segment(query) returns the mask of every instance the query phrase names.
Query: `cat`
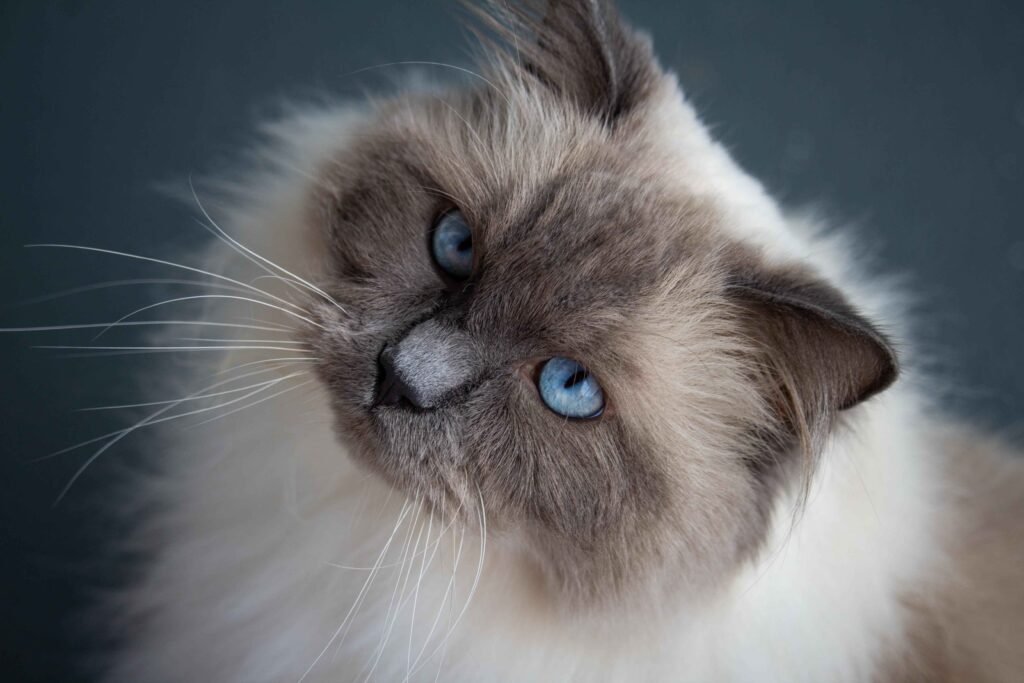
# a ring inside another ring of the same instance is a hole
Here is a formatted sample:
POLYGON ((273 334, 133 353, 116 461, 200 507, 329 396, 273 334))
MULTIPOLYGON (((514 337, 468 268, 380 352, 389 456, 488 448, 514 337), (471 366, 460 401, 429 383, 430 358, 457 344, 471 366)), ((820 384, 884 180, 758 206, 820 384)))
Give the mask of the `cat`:
MULTIPOLYGON (((490 4, 476 10, 482 60, 463 82, 442 89, 418 88, 372 103, 325 103, 297 108, 265 129, 266 140, 240 178, 195 192, 205 223, 217 237, 201 257, 209 280, 204 317, 191 336, 219 353, 165 372, 153 385, 183 387, 129 430, 148 430, 159 467, 132 484, 141 511, 131 545, 148 557, 137 581, 109 600, 104 617, 123 643, 104 674, 110 681, 1024 681, 1024 466, 1009 446, 950 421, 929 399, 929 381, 915 367, 899 303, 884 282, 864 277, 851 245, 810 217, 785 212, 710 136, 672 74, 659 66, 648 40, 601 0, 490 4)), ((187 329, 163 333, 171 346, 187 329)))

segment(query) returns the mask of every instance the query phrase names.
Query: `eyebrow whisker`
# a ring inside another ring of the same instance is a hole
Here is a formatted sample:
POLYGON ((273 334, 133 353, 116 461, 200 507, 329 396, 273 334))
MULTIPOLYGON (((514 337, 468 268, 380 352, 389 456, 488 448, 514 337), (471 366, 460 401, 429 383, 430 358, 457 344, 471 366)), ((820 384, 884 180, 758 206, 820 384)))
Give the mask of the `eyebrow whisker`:
POLYGON ((212 233, 269 274, 275 274, 267 266, 272 268, 290 277, 300 286, 322 297, 343 313, 346 313, 345 309, 325 291, 246 246, 230 235, 217 224, 201 202, 190 176, 189 185, 193 198, 209 225, 197 220, 200 225, 212 233))

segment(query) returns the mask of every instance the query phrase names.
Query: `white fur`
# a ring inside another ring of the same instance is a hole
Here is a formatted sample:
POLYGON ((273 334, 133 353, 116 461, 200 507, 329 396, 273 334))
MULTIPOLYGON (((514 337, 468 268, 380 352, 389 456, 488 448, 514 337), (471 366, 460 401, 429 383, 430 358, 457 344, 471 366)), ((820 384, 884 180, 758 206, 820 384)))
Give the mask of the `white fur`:
MULTIPOLYGON (((425 650, 429 656, 465 605, 482 551, 480 528, 450 527, 438 544, 439 523, 414 525, 415 506, 395 532, 384 565, 399 564, 404 548, 412 560, 406 580, 398 566, 384 566, 373 581, 343 640, 338 632, 369 572, 394 530, 406 499, 352 462, 334 437, 325 390, 314 383, 202 427, 164 435, 166 469, 140 495, 166 502, 149 532, 157 557, 142 583, 125 598, 131 609, 148 613, 111 678, 128 681, 359 681, 372 667, 396 588, 402 605, 373 672, 373 680, 402 681, 438 615, 437 627, 425 650), (462 549, 453 597, 444 601, 461 537, 462 549)), ((920 423, 917 400, 905 383, 849 412, 824 455, 805 511, 792 526, 792 500, 779 500, 770 540, 759 560, 739 573, 726 590, 692 613, 665 606, 670 618, 654 621, 606 613, 588 617, 564 615, 545 599, 543 583, 509 538, 489 537, 478 589, 444 649, 413 673, 412 680, 477 681, 860 681, 868 679, 885 643, 901 637, 895 595, 935 562, 929 519, 936 500, 927 451, 909 426, 920 423)), ((302 205, 307 185, 360 119, 358 111, 328 107, 295 113, 272 131, 275 141, 264 151, 265 170, 235 187, 232 201, 212 212, 226 229, 256 251, 314 282, 321 259, 296 237, 305 231, 302 205)), ((679 171, 727 213, 726 223, 779 258, 811 258, 833 278, 863 294, 857 302, 883 314, 865 288, 846 278, 846 266, 826 245, 798 233, 756 181, 742 172, 697 122, 690 107, 666 102, 654 115, 679 153, 679 171)), ((218 243, 211 258, 222 272, 259 274, 253 266, 218 243)), ((188 384, 193 392, 214 367, 192 369, 188 384)), ((233 355, 225 367, 257 357, 233 355)), ((280 376, 301 370, 289 365, 280 376)))

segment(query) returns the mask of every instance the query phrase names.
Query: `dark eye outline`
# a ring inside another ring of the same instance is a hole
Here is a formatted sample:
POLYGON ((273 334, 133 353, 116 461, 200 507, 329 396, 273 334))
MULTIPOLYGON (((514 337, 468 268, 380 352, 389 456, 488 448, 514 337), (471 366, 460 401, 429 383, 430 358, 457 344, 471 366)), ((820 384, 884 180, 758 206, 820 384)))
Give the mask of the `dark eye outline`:
POLYGON ((470 221, 462 210, 454 206, 449 206, 443 210, 437 213, 427 234, 427 246, 429 257, 435 269, 449 285, 459 285, 463 284, 472 277, 476 270, 478 258, 478 243, 477 236, 470 221), (435 239, 437 231, 444 219, 454 213, 458 213, 462 217, 462 221, 470 232, 470 237, 472 244, 473 259, 469 272, 464 276, 457 275, 444 267, 437 258, 435 247, 435 239))
POLYGON ((612 416, 611 406, 603 385, 586 365, 568 356, 553 356, 545 358, 532 360, 523 367, 521 374, 529 379, 537 394, 538 399, 550 413, 563 420, 568 420, 578 422, 589 422, 596 421, 612 416), (557 410, 548 403, 541 388, 541 379, 544 369, 551 361, 559 358, 576 363, 586 374, 593 379, 601 393, 601 407, 593 413, 588 415, 568 415, 557 410))

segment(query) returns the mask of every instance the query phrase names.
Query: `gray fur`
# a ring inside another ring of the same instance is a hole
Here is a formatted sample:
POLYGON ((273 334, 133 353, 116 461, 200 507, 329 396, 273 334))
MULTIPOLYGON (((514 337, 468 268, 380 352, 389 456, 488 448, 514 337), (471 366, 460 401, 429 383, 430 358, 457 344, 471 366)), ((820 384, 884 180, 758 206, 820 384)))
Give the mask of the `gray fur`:
POLYGON ((310 214, 332 259, 331 293, 347 310, 317 309, 328 331, 310 331, 337 416, 338 434, 365 464, 398 487, 422 493, 436 505, 454 500, 471 510, 479 494, 495 527, 524 540, 559 595, 572 602, 600 602, 658 587, 708 588, 752 556, 765 537, 771 501, 786 487, 800 485, 835 414, 891 382, 896 362, 885 339, 812 273, 793 267, 781 278, 754 249, 730 237, 714 204, 666 180, 662 147, 645 122, 647 102, 675 95, 674 82, 655 63, 644 40, 598 3, 565 1, 540 14, 500 13, 494 21, 519 35, 518 56, 497 57, 484 86, 382 103, 375 121, 323 174, 310 214), (604 387, 609 409, 594 421, 565 421, 544 407, 533 384, 537 364, 556 354, 583 362, 604 387), (455 287, 438 273, 425 244, 434 219, 455 205, 473 228, 477 264, 471 278, 455 287), (375 404, 381 352, 387 349, 396 370, 428 411, 375 404), (833 293, 808 303, 812 291, 833 293))

